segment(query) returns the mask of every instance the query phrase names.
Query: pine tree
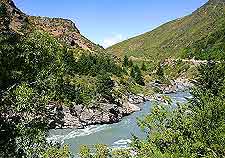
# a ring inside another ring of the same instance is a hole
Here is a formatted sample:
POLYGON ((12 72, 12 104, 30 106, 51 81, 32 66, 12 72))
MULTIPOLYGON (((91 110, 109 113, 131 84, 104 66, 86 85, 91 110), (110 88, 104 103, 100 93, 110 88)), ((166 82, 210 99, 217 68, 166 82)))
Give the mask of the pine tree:
POLYGON ((129 65, 129 60, 127 56, 125 54, 123 62, 123 66, 126 67, 129 65))
POLYGON ((140 68, 139 69, 138 65, 136 65, 132 67, 130 76, 134 79, 137 84, 144 86, 145 85, 144 80, 142 76, 140 68))
POLYGON ((147 71, 147 68, 144 62, 142 64, 141 70, 143 71, 147 71))
POLYGON ((156 71, 157 76, 162 77, 164 77, 164 72, 163 68, 161 64, 159 64, 158 66, 157 73, 156 71))
POLYGON ((130 67, 134 66, 133 65, 133 62, 130 58, 128 65, 130 67))

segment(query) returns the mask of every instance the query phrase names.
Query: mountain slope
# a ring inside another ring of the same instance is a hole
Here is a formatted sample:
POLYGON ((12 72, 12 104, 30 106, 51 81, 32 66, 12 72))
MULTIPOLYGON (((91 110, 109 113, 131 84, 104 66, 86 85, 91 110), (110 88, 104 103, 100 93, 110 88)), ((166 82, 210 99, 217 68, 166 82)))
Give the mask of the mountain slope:
POLYGON ((107 49, 108 52, 115 54, 119 56, 123 56, 125 54, 129 56, 142 57, 146 57, 152 59, 161 59, 171 57, 179 57, 185 47, 192 45, 196 41, 206 36, 210 33, 216 31, 217 27, 221 20, 225 18, 225 0, 209 0, 207 3, 198 9, 190 15, 183 18, 172 21, 165 24, 159 27, 154 30, 133 38, 127 40, 123 42, 117 44, 107 49))
POLYGON ((49 33, 60 41, 68 46, 75 47, 79 47, 85 50, 91 51, 101 51, 104 49, 100 46, 95 44, 80 34, 80 32, 72 21, 70 20, 59 18, 38 17, 26 15, 16 7, 12 0, 1 0, 0 5, 0 32, 6 31, 9 30, 22 34, 28 33, 34 30, 42 30, 49 33))

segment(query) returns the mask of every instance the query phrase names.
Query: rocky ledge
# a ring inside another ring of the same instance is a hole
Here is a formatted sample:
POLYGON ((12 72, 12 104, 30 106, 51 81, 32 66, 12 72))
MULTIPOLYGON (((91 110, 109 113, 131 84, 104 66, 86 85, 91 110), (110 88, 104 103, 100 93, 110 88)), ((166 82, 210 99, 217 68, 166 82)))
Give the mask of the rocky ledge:
MULTIPOLYGON (((158 101, 163 102, 165 101, 163 97, 159 95, 155 95, 146 97, 141 94, 139 95, 127 94, 124 100, 118 98, 117 104, 103 103, 95 103, 91 105, 87 106, 81 105, 76 105, 74 104, 71 108, 67 107, 62 104, 55 102, 50 102, 47 107, 49 113, 48 116, 48 124, 50 129, 78 128, 84 128, 89 125, 104 124, 112 124, 121 121, 123 117, 129 115, 133 113, 141 110, 141 106, 143 102, 154 100, 158 101)), ((151 84, 152 87, 158 87, 162 93, 174 93, 178 91, 183 91, 188 89, 193 86, 188 80, 184 79, 179 79, 171 81, 172 85, 165 85, 158 83, 151 84)))
POLYGON ((49 128, 52 129, 75 128, 84 128, 85 126, 99 124, 109 124, 116 123, 122 120, 123 117, 132 114, 133 112, 140 111, 141 109, 139 105, 144 102, 146 101, 144 97, 145 96, 141 96, 129 95, 127 101, 120 101, 120 105, 105 103, 97 103, 88 107, 81 105, 75 105, 71 108, 67 107, 56 102, 50 102, 47 108, 49 112, 48 116, 49 128))
POLYGON ((185 91, 191 88, 192 86, 193 88, 193 85, 188 79, 184 78, 178 78, 175 80, 170 80, 170 84, 169 85, 167 84, 163 84, 158 81, 152 82, 154 83, 149 83, 149 85, 147 86, 153 87, 159 89, 160 92, 164 94, 175 93, 181 91, 185 91))

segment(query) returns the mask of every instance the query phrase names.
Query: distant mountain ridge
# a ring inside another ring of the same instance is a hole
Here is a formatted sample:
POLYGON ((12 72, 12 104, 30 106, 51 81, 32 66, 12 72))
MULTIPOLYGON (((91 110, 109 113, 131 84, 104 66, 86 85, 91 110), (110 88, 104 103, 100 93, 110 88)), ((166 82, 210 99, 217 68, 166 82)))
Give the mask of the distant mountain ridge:
POLYGON ((19 33, 23 34, 28 33, 33 30, 42 30, 49 33, 62 42, 72 47, 79 47, 85 50, 92 51, 100 51, 104 49, 100 46, 95 44, 83 36, 82 36, 80 32, 74 23, 70 20, 59 18, 52 18, 44 17, 30 16, 25 14, 15 6, 14 2, 11 0, 1 0, 0 5, 1 9, 0 22, 0 30, 1 32, 9 30, 19 33))
POLYGON ((190 15, 186 16, 182 18, 171 21, 151 31, 124 41, 113 46, 108 48, 107 52, 114 54, 121 57, 125 55, 137 57, 144 57, 152 59, 160 60, 165 58, 174 57, 179 57, 182 53, 183 49, 191 45, 196 41, 201 39, 206 36, 210 33, 212 33, 216 31, 219 25, 225 18, 225 0, 209 0, 209 1, 190 15))

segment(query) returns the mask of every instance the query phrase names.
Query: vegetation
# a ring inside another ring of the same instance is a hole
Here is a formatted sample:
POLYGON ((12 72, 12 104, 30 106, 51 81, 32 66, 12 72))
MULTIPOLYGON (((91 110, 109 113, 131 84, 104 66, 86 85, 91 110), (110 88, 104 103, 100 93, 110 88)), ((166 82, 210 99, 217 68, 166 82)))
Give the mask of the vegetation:
POLYGON ((147 68, 144 62, 143 61, 141 68, 142 71, 147 71, 147 68))
MULTIPOLYGON (((156 104, 151 108, 151 113, 141 120, 138 120, 139 125, 148 136, 144 139, 140 139, 134 136, 130 148, 125 150, 106 152, 108 155, 104 157, 113 157, 111 153, 117 154, 118 157, 152 158, 159 157, 166 158, 172 157, 176 158, 183 157, 207 157, 211 158, 216 157, 225 157, 225 143, 224 139, 225 135, 225 107, 224 92, 225 76, 224 65, 210 62, 206 65, 199 66, 199 74, 197 80, 196 86, 192 89, 191 93, 193 97, 185 104, 177 104, 176 108, 170 106, 170 102, 168 99, 168 104, 156 104), (136 155, 130 155, 132 151, 136 155)), ((89 158, 93 157, 95 156, 89 153, 89 158)))
POLYGON ((144 86, 145 85, 144 80, 142 76, 141 70, 140 69, 138 65, 136 65, 132 67, 130 76, 137 82, 135 83, 139 83, 137 84, 144 86))
POLYGON ((125 67, 129 66, 129 59, 125 54, 123 61, 123 66, 125 67))
POLYGON ((60 44, 57 40, 47 33, 40 31, 35 31, 23 36, 13 33, 3 33, 0 37, 0 99, 0 116, 1 122, 0 127, 1 135, 3 139, 0 143, 0 154, 12 157, 22 157, 20 156, 31 157, 43 155, 46 157, 53 157, 51 156, 60 157, 59 155, 69 155, 67 148, 61 148, 51 145, 46 142, 46 137, 48 130, 47 123, 48 111, 46 107, 49 102, 56 101, 64 105, 71 107, 75 105, 82 104, 87 106, 91 103, 102 98, 111 103, 115 103, 117 98, 126 93, 140 93, 142 87, 137 84, 144 85, 141 69, 136 65, 131 68, 127 67, 121 67, 112 57, 102 53, 96 54, 92 54, 79 49, 70 49, 60 44), (121 81, 126 75, 126 71, 134 71, 133 76, 127 76, 128 80, 121 81), (118 81, 117 87, 114 85, 118 81), (137 86, 139 89, 137 92, 137 86))
MULTIPOLYGON (((169 79, 174 79, 193 70, 192 67, 179 60, 172 64, 161 63, 157 66, 158 61, 169 57, 174 58, 181 56, 185 58, 194 58, 202 60, 216 60, 216 62, 210 61, 206 64, 199 67, 195 86, 191 91, 193 98, 183 105, 179 104, 174 108, 170 104, 156 105, 152 107, 151 113, 142 120, 138 120, 139 125, 148 136, 143 140, 134 136, 129 149, 110 150, 106 145, 95 145, 93 152, 88 146, 81 146, 80 158, 104 158, 113 157, 118 158, 139 157, 143 158, 160 157, 225 157, 225 151, 225 70, 224 63, 217 60, 224 60, 224 38, 225 26, 223 21, 224 15, 219 12, 224 9, 224 2, 217 6, 217 1, 210 1, 193 14, 182 19, 170 22, 153 31, 121 43, 108 49, 109 52, 115 51, 119 54, 128 50, 122 63, 119 63, 110 56, 104 53, 93 53, 87 52, 80 48, 72 48, 66 46, 51 35, 43 31, 31 30, 30 34, 22 35, 9 31, 10 19, 4 4, 0 2, 0 19, 6 27, 0 35, 0 150, 0 157, 22 157, 66 158, 70 157, 69 147, 46 142, 46 137, 48 132, 47 121, 49 112, 46 107, 50 102, 54 101, 70 107, 82 104, 86 106, 101 99, 116 105, 118 99, 129 93, 137 94, 142 93, 148 95, 154 91, 145 87, 145 81, 157 80, 161 83, 169 83, 169 79), (151 59, 150 64, 142 61, 139 63, 129 60, 129 56, 141 57, 146 56, 151 59), (182 55, 181 50, 189 44, 182 55), (157 72, 152 73, 153 69, 157 72)), ((40 18, 29 17, 33 25, 40 18)), ((98 46, 92 45, 94 50, 102 49, 98 46)), ((91 42, 81 37, 85 42, 91 42)), ((70 45, 75 45, 74 40, 70 45)), ((61 19, 61 22, 69 22, 61 19)), ((53 21, 58 19, 47 19, 53 21)), ((60 27, 61 23, 56 23, 60 27)), ((44 30, 43 26, 38 26, 44 30)))
POLYGON ((225 153, 224 143, 225 143, 223 138, 225 133, 224 122, 224 103, 224 65, 220 64, 213 64, 209 63, 208 65, 199 67, 199 73, 196 86, 191 92, 193 96, 187 104, 179 105, 174 109, 167 105, 155 105, 152 110, 151 114, 147 115, 144 120, 139 120, 140 127, 141 127, 147 131, 148 137, 144 140, 140 140, 134 136, 132 146, 137 153, 137 157, 224 157, 225 153), (215 78, 215 80, 208 79, 209 73, 212 78, 215 78), (217 90, 214 89, 215 83, 217 86, 217 90))
POLYGON ((15 33, 10 33, 1 34, 0 39, 0 116, 1 123, 0 126, 0 134, 2 139, 0 143, 0 155, 7 157, 31 157, 43 155, 49 158, 48 153, 54 153, 58 158, 60 154, 65 155, 69 154, 65 148, 58 150, 58 147, 52 146, 46 142, 47 126, 47 117, 48 113, 46 106, 51 101, 58 101, 67 106, 73 106, 72 102, 76 104, 81 104, 88 105, 99 97, 105 98, 110 102, 114 102, 115 97, 113 97, 114 81, 111 79, 113 75, 119 77, 123 74, 122 68, 109 56, 102 54, 90 54, 83 51, 82 54, 74 52, 76 49, 71 50, 63 46, 55 39, 47 33, 40 31, 35 31, 25 36, 21 36, 15 33))
MULTIPOLYGON (((191 45, 200 39, 207 38, 208 34, 216 32, 219 28, 221 24, 221 19, 224 19, 224 11, 225 5, 224 1, 220 2, 222 0, 216 1, 211 0, 190 15, 183 18, 177 19, 169 22, 151 31, 138 36, 127 40, 117 44, 111 47, 107 48, 107 52, 114 54, 121 57, 127 55, 128 57, 133 56, 139 58, 145 58, 149 59, 153 61, 158 61, 162 60, 166 58, 172 58, 176 59, 178 57, 182 57, 183 49, 191 45)), ((220 34, 221 38, 224 33, 220 34)), ((219 54, 219 52, 216 53, 219 54)))
POLYGON ((210 33, 205 37, 197 41, 193 44, 184 50, 183 57, 184 58, 194 58, 198 60, 216 60, 220 61, 225 59, 225 53, 224 55, 225 49, 225 22, 223 18, 220 22, 218 27, 216 31, 210 33))

